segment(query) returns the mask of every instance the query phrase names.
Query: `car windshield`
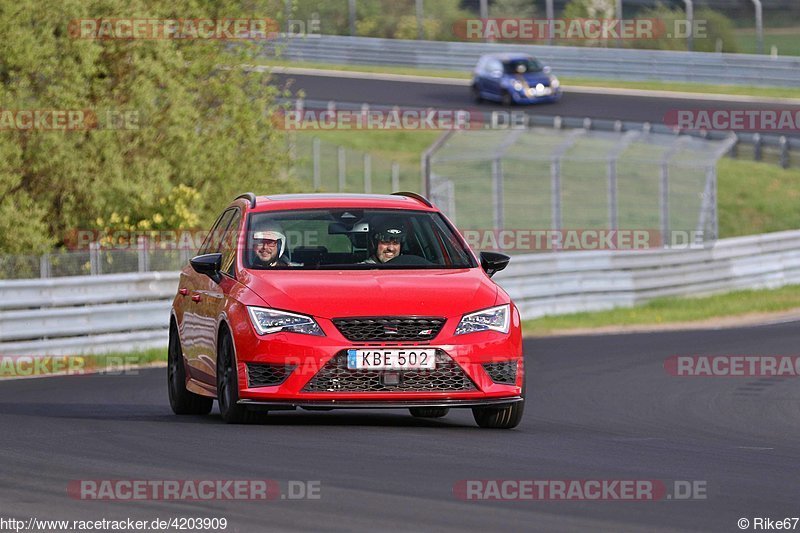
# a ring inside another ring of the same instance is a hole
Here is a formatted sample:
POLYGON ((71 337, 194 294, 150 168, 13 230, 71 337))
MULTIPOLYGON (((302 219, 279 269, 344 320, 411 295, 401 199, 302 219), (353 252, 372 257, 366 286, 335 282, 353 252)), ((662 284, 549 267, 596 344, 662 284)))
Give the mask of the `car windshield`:
POLYGON ((540 72, 543 70, 543 65, 537 60, 533 58, 528 59, 520 59, 507 61, 503 63, 505 74, 520 74, 540 72))
POLYGON ((249 215, 245 247, 243 251, 243 263, 247 268, 258 269, 274 268, 315 270, 320 269, 406 269, 410 268, 441 269, 472 268, 477 266, 476 261, 452 226, 438 213, 404 210, 366 209, 348 209, 342 208, 254 213, 249 215))

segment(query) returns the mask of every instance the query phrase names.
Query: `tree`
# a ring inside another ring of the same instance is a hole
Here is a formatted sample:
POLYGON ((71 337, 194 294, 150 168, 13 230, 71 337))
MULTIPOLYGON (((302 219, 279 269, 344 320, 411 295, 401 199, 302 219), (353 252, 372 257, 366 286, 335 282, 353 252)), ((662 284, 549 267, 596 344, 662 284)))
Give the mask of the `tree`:
POLYGON ((105 229, 112 219, 129 226, 162 229, 200 225, 207 227, 227 201, 245 190, 272 192, 291 190, 294 184, 283 177, 287 161, 283 134, 273 123, 278 91, 264 74, 245 71, 237 66, 252 57, 252 48, 220 40, 98 40, 75 38, 73 21, 100 17, 170 19, 262 17, 279 12, 263 3, 260 9, 232 0, 191 0, 180 5, 164 0, 17 0, 0 8, 0 108, 7 110, 87 110, 98 118, 89 128, 65 131, 7 129, 0 131, 0 253, 38 253, 61 241, 72 229, 105 229), (117 119, 121 116, 133 118, 122 125, 117 119))

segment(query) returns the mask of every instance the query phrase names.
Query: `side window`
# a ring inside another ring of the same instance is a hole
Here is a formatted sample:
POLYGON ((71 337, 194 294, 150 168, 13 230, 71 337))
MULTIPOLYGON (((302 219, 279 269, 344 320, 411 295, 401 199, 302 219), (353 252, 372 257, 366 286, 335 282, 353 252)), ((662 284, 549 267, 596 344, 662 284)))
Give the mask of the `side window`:
POLYGON ((239 228, 241 220, 241 213, 235 208, 233 216, 222 236, 220 251, 223 255, 221 265, 221 271, 233 277, 235 274, 235 264, 237 245, 239 234, 239 228))
POLYGON ((219 251, 222 234, 227 227, 236 210, 232 208, 225 211, 216 222, 207 236, 197 255, 202 255, 210 253, 215 253, 219 251))

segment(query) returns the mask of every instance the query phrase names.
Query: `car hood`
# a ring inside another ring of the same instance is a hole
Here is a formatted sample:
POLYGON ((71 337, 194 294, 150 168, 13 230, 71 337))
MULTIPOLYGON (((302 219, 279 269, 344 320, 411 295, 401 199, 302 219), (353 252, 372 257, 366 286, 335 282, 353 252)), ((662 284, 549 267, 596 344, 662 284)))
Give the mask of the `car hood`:
POLYGON ((535 86, 536 84, 541 83, 546 86, 549 86, 550 82, 550 76, 541 72, 535 73, 527 73, 523 75, 512 75, 511 78, 516 79, 521 81, 522 77, 530 86, 535 86))
POLYGON ((479 268, 450 270, 320 270, 310 271, 288 270, 243 270, 239 279, 247 285, 271 307, 326 318, 354 316, 413 315, 450 317, 492 306, 496 303, 498 288, 479 268))

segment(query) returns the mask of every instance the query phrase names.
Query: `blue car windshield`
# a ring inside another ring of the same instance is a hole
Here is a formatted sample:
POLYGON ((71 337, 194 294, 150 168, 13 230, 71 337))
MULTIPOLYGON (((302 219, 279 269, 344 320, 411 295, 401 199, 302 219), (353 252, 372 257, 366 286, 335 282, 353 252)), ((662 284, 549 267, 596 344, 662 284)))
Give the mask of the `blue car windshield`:
POLYGON ((537 60, 532 58, 530 59, 526 59, 512 60, 504 62, 503 65, 505 73, 510 75, 530 73, 541 72, 543 69, 543 65, 537 60))

